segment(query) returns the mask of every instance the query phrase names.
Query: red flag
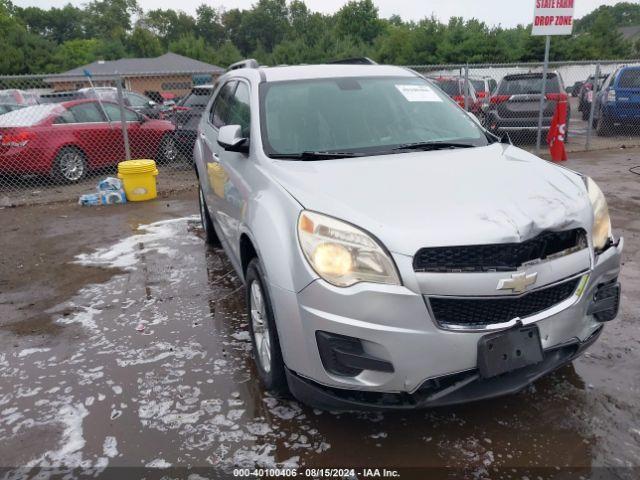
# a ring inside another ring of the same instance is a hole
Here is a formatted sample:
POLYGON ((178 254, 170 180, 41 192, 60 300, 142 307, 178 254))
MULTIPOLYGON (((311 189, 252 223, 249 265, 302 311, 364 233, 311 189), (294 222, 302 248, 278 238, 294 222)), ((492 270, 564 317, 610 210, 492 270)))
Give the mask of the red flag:
POLYGON ((556 162, 568 160, 564 145, 566 129, 567 111, 567 99, 560 97, 556 104, 556 108, 547 137, 547 142, 549 146, 552 160, 556 162))

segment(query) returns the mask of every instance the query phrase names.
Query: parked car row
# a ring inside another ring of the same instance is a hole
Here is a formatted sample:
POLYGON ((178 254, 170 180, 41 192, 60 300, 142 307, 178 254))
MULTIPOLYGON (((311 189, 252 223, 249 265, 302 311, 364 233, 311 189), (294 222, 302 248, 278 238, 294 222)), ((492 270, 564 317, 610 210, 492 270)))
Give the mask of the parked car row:
MULTIPOLYGON (((537 128, 542 88, 542 73, 518 73, 505 75, 499 82, 489 77, 481 78, 469 77, 469 85, 465 86, 465 79, 461 76, 433 76, 429 78, 462 107, 475 114, 485 127, 497 135, 518 132, 535 132, 537 128)), ((592 125, 598 135, 609 135, 613 133, 616 126, 640 125, 640 66, 621 66, 610 74, 593 75, 566 88, 559 72, 555 71, 549 72, 546 82, 543 106, 542 129, 549 130, 558 101, 568 101, 568 94, 578 98, 578 108, 583 120, 589 120, 594 100, 592 125)), ((567 121, 566 130, 568 133, 571 116, 571 104, 567 102, 567 121)))
MULTIPOLYGON (((123 131, 119 124, 121 120, 120 105, 108 100, 81 99, 55 103, 26 106, 0 115, 0 174, 34 174, 47 175, 61 183, 74 183, 80 181, 92 170, 115 165, 125 158, 123 131)), ((175 126, 169 120, 153 119, 130 108, 125 108, 124 113, 132 158, 152 158, 159 162, 173 161, 177 155, 174 136, 175 126)))
MULTIPOLYGON (((542 73, 520 73, 505 75, 499 82, 489 77, 469 77, 469 83, 467 87, 464 77, 431 77, 429 78, 461 106, 472 113, 493 133, 499 135, 510 132, 524 132, 537 130, 539 110, 543 84, 542 73)), ((542 128, 546 130, 550 128, 557 102, 568 98, 559 72, 548 72, 546 80, 542 128)), ((569 107, 568 120, 571 113, 569 107)))

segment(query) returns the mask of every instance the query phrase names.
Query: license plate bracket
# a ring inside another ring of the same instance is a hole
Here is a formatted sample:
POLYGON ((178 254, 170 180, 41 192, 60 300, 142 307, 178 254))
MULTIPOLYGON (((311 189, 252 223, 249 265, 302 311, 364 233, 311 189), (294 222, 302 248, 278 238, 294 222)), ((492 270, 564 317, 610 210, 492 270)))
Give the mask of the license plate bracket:
POLYGON ((540 338, 540 334, 537 325, 517 327, 506 331, 498 332, 486 335, 480 338, 478 342, 478 366, 481 376, 485 378, 490 378, 543 361, 543 353, 540 338))

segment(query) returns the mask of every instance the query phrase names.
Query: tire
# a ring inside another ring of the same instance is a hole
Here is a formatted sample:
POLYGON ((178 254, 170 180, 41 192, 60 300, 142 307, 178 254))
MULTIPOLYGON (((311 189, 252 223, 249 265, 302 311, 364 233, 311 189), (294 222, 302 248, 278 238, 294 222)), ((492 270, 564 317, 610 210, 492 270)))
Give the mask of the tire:
POLYGON ((246 306, 249 318, 249 329, 251 338, 254 361, 261 381, 266 389, 277 395, 285 395, 288 391, 283 360, 270 298, 265 285, 264 274, 258 258, 253 258, 247 268, 245 285, 246 299, 246 306))
POLYGON ((598 136, 606 136, 610 135, 611 130, 611 126, 609 121, 601 114, 597 121, 596 127, 596 132, 598 136))
POLYGON ((158 163, 165 164, 176 160, 178 155, 178 151, 175 139, 172 134, 165 134, 162 138, 160 145, 158 149, 157 158, 158 163))
POLYGON ((205 201, 203 193, 201 188, 199 186, 199 208, 202 225, 205 235, 205 240, 208 245, 216 246, 220 246, 220 242, 215 231, 211 217, 205 201))
POLYGON ((66 184, 78 183, 86 177, 88 172, 88 167, 85 154, 78 147, 63 147, 57 154, 53 163, 52 176, 56 182, 66 184))

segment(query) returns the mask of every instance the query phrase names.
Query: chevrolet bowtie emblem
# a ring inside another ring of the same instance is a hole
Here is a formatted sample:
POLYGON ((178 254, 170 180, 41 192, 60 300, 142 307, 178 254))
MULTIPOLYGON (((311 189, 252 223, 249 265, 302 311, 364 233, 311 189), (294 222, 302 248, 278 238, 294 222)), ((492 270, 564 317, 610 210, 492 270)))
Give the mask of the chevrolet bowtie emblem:
POLYGON ((528 275, 525 271, 520 273, 515 273, 511 275, 511 278, 507 279, 500 279, 497 286, 497 290, 511 290, 516 293, 524 292, 528 286, 532 285, 536 282, 537 276, 537 271, 528 275))

